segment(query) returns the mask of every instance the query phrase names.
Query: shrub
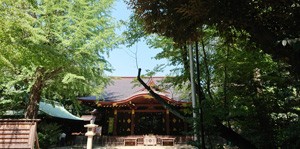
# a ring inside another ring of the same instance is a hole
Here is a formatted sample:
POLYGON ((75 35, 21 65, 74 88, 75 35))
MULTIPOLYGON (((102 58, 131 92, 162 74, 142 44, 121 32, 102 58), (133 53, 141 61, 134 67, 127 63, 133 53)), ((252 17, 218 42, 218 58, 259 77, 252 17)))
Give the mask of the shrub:
POLYGON ((38 124, 38 132, 39 144, 41 148, 46 149, 50 147, 55 146, 57 143, 58 145, 59 138, 59 134, 62 132, 61 127, 61 126, 56 123, 40 122, 42 123, 38 124))

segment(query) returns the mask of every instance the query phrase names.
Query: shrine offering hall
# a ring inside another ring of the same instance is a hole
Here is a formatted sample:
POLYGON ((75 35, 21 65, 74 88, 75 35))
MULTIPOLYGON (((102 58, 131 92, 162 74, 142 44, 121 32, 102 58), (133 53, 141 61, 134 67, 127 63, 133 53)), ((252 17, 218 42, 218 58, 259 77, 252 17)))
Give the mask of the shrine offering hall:
MULTIPOLYGON (((173 114, 168 110, 149 94, 147 90, 136 81, 134 77, 120 77, 116 78, 113 78, 113 82, 107 86, 103 94, 98 97, 94 96, 82 97, 78 99, 84 104, 92 107, 96 107, 97 110, 95 123, 102 127, 102 134, 110 136, 119 136, 142 135, 167 135, 174 136, 183 135, 191 130, 189 124, 173 114)), ((143 79, 147 84, 149 86, 167 102, 189 116, 191 113, 191 103, 183 99, 180 99, 180 92, 173 89, 164 89, 158 85, 162 83, 159 82, 163 80, 163 77, 152 77, 143 79)))

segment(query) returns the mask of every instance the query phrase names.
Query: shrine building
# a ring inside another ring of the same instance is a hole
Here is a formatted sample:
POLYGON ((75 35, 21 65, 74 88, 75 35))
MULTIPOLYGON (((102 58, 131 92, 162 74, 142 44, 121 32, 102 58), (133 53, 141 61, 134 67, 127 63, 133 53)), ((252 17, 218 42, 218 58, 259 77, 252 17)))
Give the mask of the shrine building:
MULTIPOLYGON (((79 99, 81 103, 97 109, 96 119, 95 123, 100 126, 102 126, 102 135, 107 136, 126 136, 149 135, 174 136, 186 136, 185 134, 191 130, 190 124, 181 119, 173 114, 156 100, 149 93, 136 79, 136 77, 114 77, 111 84, 106 87, 103 94, 97 97, 95 96, 80 97, 79 99)), ((161 82, 165 77, 147 77, 143 79, 151 89, 161 96, 165 101, 188 115, 191 114, 191 103, 186 99, 181 99, 180 91, 176 91, 175 89, 165 89, 160 86, 161 82)))

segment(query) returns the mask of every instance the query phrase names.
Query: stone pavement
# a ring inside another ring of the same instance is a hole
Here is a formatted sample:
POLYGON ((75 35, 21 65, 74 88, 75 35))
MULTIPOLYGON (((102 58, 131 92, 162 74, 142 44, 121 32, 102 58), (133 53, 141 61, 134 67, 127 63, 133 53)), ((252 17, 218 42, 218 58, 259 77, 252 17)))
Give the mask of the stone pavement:
POLYGON ((109 147, 97 147, 94 149, 195 149, 197 148, 187 145, 177 145, 173 146, 117 146, 111 147, 113 146, 109 147))
MULTIPOLYGON (((106 146, 102 147, 98 146, 94 146, 93 149, 196 149, 195 147, 188 145, 175 145, 173 146, 106 146)), ((67 146, 65 147, 57 147, 52 149, 84 149, 87 147, 83 146, 67 146)))

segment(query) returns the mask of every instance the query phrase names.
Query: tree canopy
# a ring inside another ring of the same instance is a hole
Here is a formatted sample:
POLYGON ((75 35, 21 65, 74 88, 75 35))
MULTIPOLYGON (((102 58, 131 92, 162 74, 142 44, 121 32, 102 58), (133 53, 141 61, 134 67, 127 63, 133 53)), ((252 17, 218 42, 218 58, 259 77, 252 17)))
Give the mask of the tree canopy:
POLYGON ((175 76, 168 79, 177 86, 186 86, 187 81, 193 82, 189 77, 189 71, 187 45, 193 45, 194 49, 200 49, 200 54, 194 57, 200 57, 200 62, 196 64, 200 69, 201 80, 196 82, 197 91, 199 88, 198 98, 205 98, 197 104, 204 109, 205 140, 210 147, 218 147, 218 136, 225 138, 228 142, 241 148, 273 148, 280 147, 295 148, 299 147, 299 137, 294 134, 299 133, 299 77, 300 70, 298 59, 300 46, 299 35, 299 1, 261 1, 257 0, 235 1, 223 0, 219 1, 197 0, 167 1, 132 0, 128 3, 135 12, 133 17, 129 36, 130 44, 140 37, 152 35, 149 42, 153 47, 164 49, 156 58, 166 58, 170 60, 169 64, 175 66, 173 70, 175 76))
POLYGON ((229 42, 232 37, 236 37, 235 33, 231 31, 233 28, 240 31, 244 31, 245 35, 243 36, 247 37, 265 52, 271 54, 274 58, 285 61, 290 64, 293 72, 300 73, 299 61, 297 59, 300 55, 299 51, 300 47, 299 32, 300 9, 299 11, 300 4, 299 0, 259 1, 261 0, 238 0, 234 1, 226 0, 183 0, 179 1, 139 0, 131 0, 129 3, 133 9, 137 18, 140 19, 146 32, 150 33, 154 33, 172 38, 176 42, 183 43, 187 41, 197 41, 201 32, 200 28, 204 25, 215 26, 222 36, 227 38, 229 42))
MULTIPOLYGON (((104 72, 110 70, 109 64, 104 58, 104 54, 108 54, 109 50, 116 46, 120 38, 115 34, 114 29, 118 26, 110 15, 110 11, 113 1, 111 0, 81 0, 75 1, 43 0, 32 0, 28 1, 20 0, 15 1, 5 0, 1 0, 0 5, 0 61, 1 103, 7 105, 11 104, 12 107, 16 107, 18 102, 20 107, 27 108, 26 113, 26 118, 35 118, 37 113, 37 108, 39 101, 43 99, 52 100, 57 100, 65 102, 71 101, 76 104, 75 97, 99 93, 108 80, 104 72)), ((11 107, 2 105, 4 109, 11 107)))

